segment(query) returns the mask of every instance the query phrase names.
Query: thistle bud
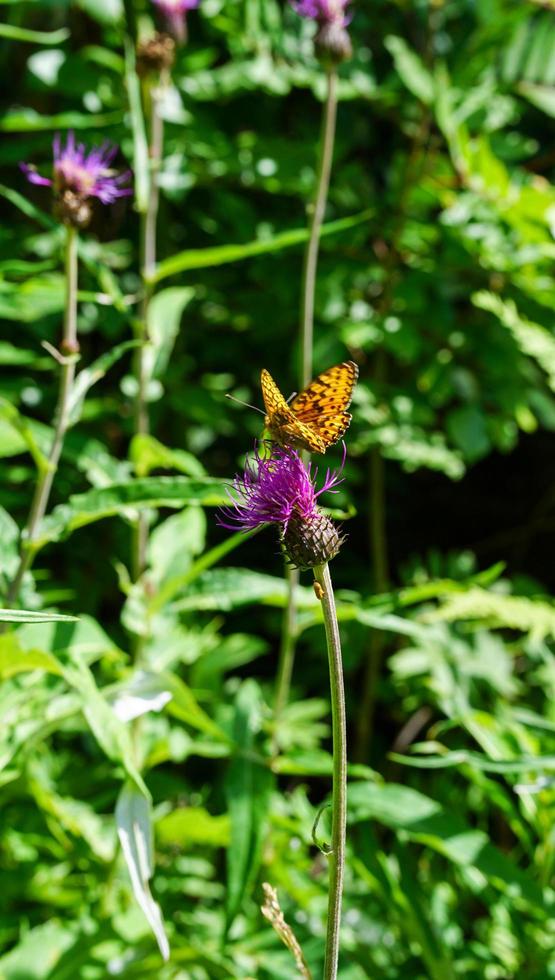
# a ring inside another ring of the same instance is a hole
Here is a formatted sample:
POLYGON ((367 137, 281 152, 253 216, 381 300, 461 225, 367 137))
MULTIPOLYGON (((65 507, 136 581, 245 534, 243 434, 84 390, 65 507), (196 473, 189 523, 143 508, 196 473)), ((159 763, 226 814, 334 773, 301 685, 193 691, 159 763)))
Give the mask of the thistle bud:
POLYGON ((314 39, 315 52, 319 61, 326 67, 332 67, 352 58, 352 46, 349 34, 343 25, 337 21, 328 22, 324 21, 320 25, 314 39))
POLYGON ((319 512, 307 518, 298 513, 293 513, 282 535, 282 543, 287 559, 291 565, 300 569, 308 569, 328 562, 338 554, 344 539, 331 519, 323 513, 319 512))

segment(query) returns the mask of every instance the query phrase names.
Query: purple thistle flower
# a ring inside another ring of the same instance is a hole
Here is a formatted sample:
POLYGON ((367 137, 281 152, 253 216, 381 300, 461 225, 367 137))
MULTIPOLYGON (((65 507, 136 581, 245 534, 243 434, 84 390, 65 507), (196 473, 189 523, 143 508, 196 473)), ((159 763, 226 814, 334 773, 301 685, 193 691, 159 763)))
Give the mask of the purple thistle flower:
POLYGON ((161 11, 167 20, 168 26, 171 31, 175 36, 176 40, 182 43, 186 40, 186 16, 189 10, 195 9, 199 6, 200 0, 153 0, 153 2, 161 11))
POLYGON ((350 21, 345 12, 347 6, 350 0, 293 0, 292 4, 294 8, 299 15, 317 21, 318 25, 331 24, 337 24, 344 28, 350 21))
POLYGON ((227 491, 232 505, 221 511, 220 525, 231 530, 249 531, 268 523, 280 523, 285 531, 294 512, 303 520, 308 521, 319 513, 317 502, 321 494, 327 491, 334 492, 333 488, 342 480, 341 471, 333 472, 328 469, 322 487, 317 491, 315 483, 317 471, 312 472, 312 466, 305 467, 298 451, 273 447, 271 455, 262 457, 257 449, 252 458, 247 460, 243 474, 235 477, 232 487, 227 491))
POLYGON ((111 165, 118 151, 117 145, 106 142, 87 153, 84 144, 75 142, 75 135, 70 130, 64 147, 58 134, 53 143, 53 178, 42 177, 32 165, 24 163, 20 165, 28 180, 33 184, 52 187, 57 197, 62 198, 67 191, 82 203, 91 197, 96 197, 104 204, 111 204, 118 198, 133 193, 131 188, 121 186, 131 177, 131 172, 116 174, 111 169, 111 165))

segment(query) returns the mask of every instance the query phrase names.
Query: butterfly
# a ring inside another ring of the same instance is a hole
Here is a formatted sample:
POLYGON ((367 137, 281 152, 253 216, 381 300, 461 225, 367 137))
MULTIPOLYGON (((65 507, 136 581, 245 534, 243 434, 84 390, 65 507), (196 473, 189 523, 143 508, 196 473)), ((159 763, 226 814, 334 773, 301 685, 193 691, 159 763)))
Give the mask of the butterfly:
POLYGON ((321 373, 288 404, 268 371, 264 368, 261 373, 262 393, 266 411, 265 425, 274 440, 281 445, 324 454, 327 448, 341 439, 350 424, 351 416, 346 410, 350 404, 353 390, 358 377, 358 367, 353 361, 346 361, 321 373))

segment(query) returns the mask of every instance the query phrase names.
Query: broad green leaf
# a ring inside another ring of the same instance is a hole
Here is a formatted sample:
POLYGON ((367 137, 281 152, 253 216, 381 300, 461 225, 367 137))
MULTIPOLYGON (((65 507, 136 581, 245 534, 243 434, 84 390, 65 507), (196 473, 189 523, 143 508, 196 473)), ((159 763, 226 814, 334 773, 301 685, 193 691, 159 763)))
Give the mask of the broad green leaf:
POLYGON ((189 850, 191 846, 198 845, 213 847, 228 847, 230 842, 230 820, 227 814, 215 816, 204 809, 199 807, 183 806, 171 812, 156 822, 155 829, 156 838, 161 845, 189 850))
POLYGON ((66 957, 73 956, 74 948, 80 939, 78 925, 64 918, 62 922, 54 919, 24 932, 21 940, 5 955, 0 958, 0 975, 3 980, 50 980, 55 976, 58 963, 67 961, 66 957))
POLYGON ((261 727, 263 706, 260 689, 254 680, 247 680, 241 686, 237 694, 232 735, 236 748, 236 754, 230 763, 225 784, 231 828, 230 842, 227 854, 226 922, 228 931, 246 898, 258 872, 273 781, 270 769, 253 761, 252 755, 256 747, 261 727))
POLYGON ((40 649, 27 651, 23 650, 16 635, 12 634, 0 635, 0 676, 3 680, 21 673, 37 670, 42 670, 63 677, 63 669, 61 663, 51 654, 40 649))
POLYGON ((114 658, 118 652, 116 645, 98 623, 91 616, 83 615, 78 620, 73 617, 62 617, 58 619, 38 620, 29 620, 26 625, 21 625, 17 631, 17 638, 21 646, 27 651, 38 649, 60 655, 71 649, 72 656, 77 656, 88 665, 103 656, 114 658))
POLYGON ((166 519, 153 530, 149 540, 148 559, 152 574, 157 582, 162 582, 170 576, 183 575, 190 567, 194 556, 202 552, 206 537, 206 516, 203 508, 189 507, 166 519))
POLYGON ((150 377, 159 378, 165 374, 179 330, 182 317, 184 311, 195 295, 195 290, 190 287, 170 287, 155 294, 148 305, 148 334, 151 344, 146 348, 149 354, 150 370, 150 377))
MULTIPOLYGON (((242 260, 259 255, 267 254, 302 244, 308 239, 308 232, 306 228, 300 228, 279 233, 273 236, 247 243, 217 246, 211 248, 187 250, 161 262, 154 273, 153 282, 157 282, 176 274, 197 269, 208 268, 242 260)), ((324 224, 321 230, 321 236, 334 235, 366 223, 373 214, 373 210, 366 210, 352 216, 324 224)))
POLYGON ((176 471, 192 477, 206 477, 206 471, 199 460, 192 453, 179 449, 172 449, 164 445, 154 437, 146 434, 138 434, 132 438, 129 452, 130 458, 134 465, 138 477, 147 477, 153 469, 167 469, 176 471))
POLYGON ((119 795, 115 812, 118 835, 129 874, 134 895, 155 937, 162 957, 166 962, 169 958, 170 950, 160 909, 151 894, 149 884, 153 874, 153 855, 151 807, 149 799, 139 792, 133 784, 126 784, 119 795))
MULTIPOLYGON (((279 608, 284 606, 287 600, 287 586, 284 579, 242 568, 224 568, 205 572, 191 583, 185 596, 175 603, 174 608, 183 611, 197 609, 224 611, 246 605, 261 603, 279 608)), ((299 609, 319 608, 319 604, 312 589, 301 587, 298 591, 297 600, 299 609)))
POLYGON ((524 872, 509 858, 490 843, 487 834, 466 824, 457 811, 451 812, 432 799, 413 789, 398 784, 358 783, 349 787, 348 813, 351 824, 366 820, 375 820, 396 831, 401 831, 411 839, 425 845, 441 854, 454 864, 463 868, 475 868, 493 886, 536 907, 544 909, 544 901, 542 890, 532 876, 524 872))
POLYGON ((153 477, 91 490, 83 494, 70 496, 68 504, 59 505, 42 523, 35 545, 38 550, 48 543, 62 539, 77 529, 105 518, 122 514, 129 508, 161 507, 178 508, 189 505, 214 507, 221 505, 227 500, 224 481, 213 479, 191 479, 184 477, 153 477))

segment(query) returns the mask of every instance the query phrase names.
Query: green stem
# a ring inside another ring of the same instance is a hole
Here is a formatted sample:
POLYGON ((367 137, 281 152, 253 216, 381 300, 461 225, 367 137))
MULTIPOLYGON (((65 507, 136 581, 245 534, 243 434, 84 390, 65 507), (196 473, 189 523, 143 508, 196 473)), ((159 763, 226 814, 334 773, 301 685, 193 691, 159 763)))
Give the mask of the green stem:
POLYGON ((315 293, 321 227, 324 219, 332 165, 335 136, 337 108, 337 73, 334 67, 327 71, 327 92, 324 104, 315 197, 311 210, 309 225, 309 237, 304 257, 301 310, 301 356, 300 387, 304 388, 311 381, 313 373, 313 344, 315 293))
MULTIPOLYGON (((138 435, 147 435, 150 430, 150 422, 148 404, 149 367, 148 360, 148 321, 149 307, 153 291, 152 282, 156 264, 157 224, 159 201, 158 175, 162 158, 164 129, 159 107, 162 88, 162 79, 160 84, 150 92, 151 109, 150 114, 150 189, 147 210, 141 217, 141 270, 143 282, 143 296, 137 328, 137 335, 142 344, 136 351, 134 367, 137 389, 135 404, 134 432, 138 435)), ((141 512, 134 526, 132 549, 132 569, 133 577, 136 581, 143 573, 146 567, 146 558, 148 543, 148 519, 146 514, 141 512)))
POLYGON ((74 380, 79 347, 77 337, 78 246, 77 231, 69 225, 66 230, 65 265, 65 305, 62 342, 58 359, 61 366, 59 390, 53 430, 53 439, 46 465, 39 472, 27 521, 21 540, 19 565, 7 594, 7 605, 10 606, 17 600, 25 573, 31 567, 34 557, 33 543, 37 536, 38 529, 47 509, 54 480, 57 470, 69 421, 70 398, 74 380))
POLYGON ((345 860, 347 803, 347 745, 345 700, 340 636, 332 583, 328 564, 313 568, 315 581, 320 587, 328 654, 332 713, 333 769, 332 800, 332 849, 330 855, 330 877, 324 975, 324 980, 336 980, 338 974, 339 940, 345 860))
MULTIPOLYGON (((301 294, 300 337, 301 356, 298 388, 303 389, 312 380, 315 293, 321 228, 324 219, 332 165, 337 113, 337 74, 334 67, 327 71, 327 92, 323 110, 321 136, 318 156, 315 198, 309 212, 309 236, 304 256, 301 294)), ((296 645, 296 595, 299 582, 299 573, 297 569, 287 569, 288 595, 282 623, 281 643, 277 675, 274 716, 276 728, 289 697, 296 645)), ((305 465, 309 454, 303 454, 305 465)))

